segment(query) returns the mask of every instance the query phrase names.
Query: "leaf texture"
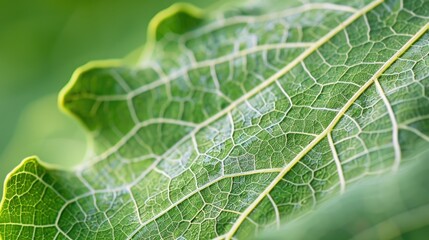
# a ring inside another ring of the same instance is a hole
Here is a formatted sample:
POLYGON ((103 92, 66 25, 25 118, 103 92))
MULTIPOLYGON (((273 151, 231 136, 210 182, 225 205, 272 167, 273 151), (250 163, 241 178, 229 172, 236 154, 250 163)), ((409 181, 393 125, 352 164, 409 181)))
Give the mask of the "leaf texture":
POLYGON ((429 33, 429 2, 401 0, 312 1, 248 1, 211 12, 205 12, 186 5, 176 5, 159 15, 151 24, 149 41, 139 60, 132 64, 126 61, 110 61, 91 63, 78 69, 60 97, 61 105, 80 120, 90 132, 92 149, 85 164, 70 172, 44 166, 35 158, 26 159, 8 178, 0 212, 0 234, 5 239, 227 239, 235 238, 245 239, 267 229, 276 228, 315 208, 318 204, 343 192, 351 185, 369 176, 395 171, 406 161, 411 161, 416 153, 416 142, 429 142, 429 33))
POLYGON ((285 235, 290 239, 309 239, 309 233, 318 233, 310 235, 312 239, 352 239, 356 240, 373 239, 425 239, 429 232, 429 194, 427 188, 429 164, 427 164, 428 154, 427 148, 421 150, 423 154, 416 162, 404 167, 397 173, 370 179, 364 183, 350 189, 347 193, 324 204, 311 213, 283 227, 278 231, 272 231, 261 234, 257 239, 283 239, 285 235))

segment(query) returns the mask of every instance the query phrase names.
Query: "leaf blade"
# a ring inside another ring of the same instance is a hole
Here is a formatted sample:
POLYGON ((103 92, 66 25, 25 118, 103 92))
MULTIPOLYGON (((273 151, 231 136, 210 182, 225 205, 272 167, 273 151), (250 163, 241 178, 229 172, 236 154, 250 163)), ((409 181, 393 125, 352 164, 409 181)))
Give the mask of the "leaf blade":
MULTIPOLYGON (((256 52, 252 46, 231 56, 224 52, 222 42, 214 54, 220 62, 206 61, 198 48, 207 44, 188 45, 167 34, 154 48, 153 59, 136 67, 119 66, 112 68, 94 67, 81 72, 64 97, 68 107, 85 122, 96 140, 93 159, 74 173, 43 169, 41 176, 49 178, 65 202, 58 211, 54 225, 58 230, 56 234, 67 238, 96 237, 133 239, 145 237, 186 238, 244 237, 283 219, 289 220, 336 192, 339 179, 331 174, 337 174, 330 145, 337 149, 338 162, 342 163, 344 178, 354 181, 368 174, 378 174, 389 170, 392 155, 377 156, 392 149, 390 143, 395 136, 389 123, 389 108, 378 103, 386 103, 392 92, 383 97, 379 95, 382 82, 373 87, 379 77, 399 76, 402 71, 395 69, 386 74, 402 54, 421 47, 421 43, 415 44, 427 31, 428 24, 424 17, 416 17, 413 27, 387 35, 391 39, 382 39, 384 29, 377 29, 378 23, 390 24, 392 30, 398 26, 385 20, 400 14, 392 10, 396 2, 375 1, 353 14, 355 8, 341 7, 347 14, 318 11, 334 27, 332 31, 315 27, 328 35, 311 44, 260 45, 256 52), (197 70, 193 69, 183 72, 177 62, 192 65, 193 60, 203 61, 197 70), (366 39, 350 38, 359 27, 367 30, 366 39), (283 55, 287 60, 276 59, 278 45, 285 48, 283 55), (350 147, 352 141, 363 141, 355 149, 350 147), (178 58, 163 56, 163 52, 172 54, 178 58), (346 19, 344 24, 330 20, 346 19), (356 152, 361 148, 365 149, 361 156, 356 152), (338 56, 332 56, 333 49, 339 52, 338 56), (372 136, 383 144, 372 142, 372 136), (271 205, 274 210, 267 210, 267 204, 271 205), (346 126, 355 123, 355 128, 346 126), (366 149, 369 144, 375 149, 366 149)), ((214 37, 229 33, 225 29, 208 27, 209 31, 197 36, 196 41, 211 41, 205 34, 214 37)), ((404 118, 410 120, 414 130, 425 136, 426 128, 413 125, 416 117, 398 114, 398 122, 404 125, 404 118)), ((8 226, 11 205, 3 203, 0 219, 5 230, 8 226)), ((301 17, 314 24, 318 20, 313 8, 311 14, 301 17)), ((19 206, 23 200, 15 197, 12 191, 7 201, 19 206)), ((425 85, 427 80, 425 76, 418 80, 408 76, 404 78, 425 85)), ((412 66, 408 66, 400 59, 404 71, 416 72, 412 66)), ((254 35, 236 31, 234 37, 241 34, 251 40, 254 35)), ((17 172, 13 176, 30 175, 25 169, 17 172)), ((424 65, 425 55, 420 58, 410 60, 424 65)), ((262 27, 269 26, 269 22, 247 24, 262 27)), ((428 111, 422 110, 417 114, 424 119, 428 111)), ((293 24, 293 14, 284 18, 293 24)), ((232 26, 242 30, 248 28, 239 24, 232 26)), ((398 12, 406 13, 407 7, 402 6, 398 12)), ((308 32, 302 34, 302 39, 308 38, 308 32)), ((425 94, 420 92, 418 96, 424 100, 425 94)), ((232 19, 253 19, 241 16, 232 19)), ((331 9, 340 7, 327 4, 331 9)), ((402 88, 410 83, 400 83, 402 88)))

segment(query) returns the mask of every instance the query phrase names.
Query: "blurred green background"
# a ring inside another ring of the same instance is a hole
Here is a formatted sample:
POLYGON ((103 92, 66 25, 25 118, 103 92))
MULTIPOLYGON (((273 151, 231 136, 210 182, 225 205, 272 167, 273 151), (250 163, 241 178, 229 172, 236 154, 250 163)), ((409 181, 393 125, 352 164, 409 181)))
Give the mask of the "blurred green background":
MULTIPOLYGON (((121 1, 105 0, 54 0, 14 1, 0 0, 0 178, 2 182, 8 173, 26 157, 36 155, 46 162, 68 167, 72 166, 82 160, 85 153, 86 143, 84 130, 75 120, 59 111, 57 104, 57 95, 61 88, 66 84, 74 70, 88 61, 100 59, 121 58, 145 43, 147 26, 151 18, 159 11, 178 1, 170 0, 155 1, 145 0, 125 0, 121 1)), ((187 0, 197 6, 204 7, 213 2, 208 0, 187 0)))

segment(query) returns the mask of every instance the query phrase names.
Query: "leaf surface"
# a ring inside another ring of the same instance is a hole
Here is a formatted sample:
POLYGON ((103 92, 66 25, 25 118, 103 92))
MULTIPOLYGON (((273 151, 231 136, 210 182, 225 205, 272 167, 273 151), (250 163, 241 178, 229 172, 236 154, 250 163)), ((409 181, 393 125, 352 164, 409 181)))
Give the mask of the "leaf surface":
POLYGON ((60 97, 61 105, 80 120, 90 132, 92 149, 85 164, 70 172, 44 166, 35 158, 28 158, 9 176, 0 212, 0 235, 7 239, 147 239, 246 238, 291 221, 314 208, 320 203, 345 191, 351 185, 369 176, 395 171, 416 154, 415 142, 429 142, 429 66, 428 2, 398 0, 309 2, 273 1, 251 1, 225 7, 214 12, 205 12, 186 5, 176 5, 159 15, 151 24, 149 41, 139 60, 131 64, 127 61, 111 61, 92 63, 78 69, 60 97))
POLYGON ((429 193, 427 189, 429 165, 427 163, 428 153, 427 147, 420 152, 424 153, 416 162, 402 168, 396 173, 370 179, 364 183, 354 187, 345 194, 328 202, 309 214, 291 223, 284 226, 278 231, 270 231, 262 234, 256 239, 283 239, 285 235, 290 239, 305 239, 309 237, 309 233, 318 233, 310 235, 312 239, 352 239, 356 240, 373 239, 425 239, 429 232, 429 193))

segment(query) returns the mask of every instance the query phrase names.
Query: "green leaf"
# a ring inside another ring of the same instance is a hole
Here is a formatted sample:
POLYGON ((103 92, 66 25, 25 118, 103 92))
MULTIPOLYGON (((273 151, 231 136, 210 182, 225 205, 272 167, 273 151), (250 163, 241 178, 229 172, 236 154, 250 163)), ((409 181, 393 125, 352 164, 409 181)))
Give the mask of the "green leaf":
POLYGON ((78 69, 60 96, 61 105, 84 124, 92 137, 91 150, 84 164, 69 172, 42 165, 35 157, 25 160, 8 178, 0 212, 0 234, 5 239, 147 239, 246 238, 290 222, 369 176, 397 171, 400 166, 414 159, 419 152, 417 142, 429 143, 429 45, 428 22, 429 10, 427 1, 376 0, 336 1, 329 3, 272 0, 268 1, 250 1, 216 10, 203 12, 187 5, 176 5, 161 14, 151 23, 149 42, 138 61, 110 61, 91 63, 78 69), (194 22, 185 29, 183 23, 194 22))
POLYGON ((284 235, 291 239, 307 239, 310 233, 318 233, 311 235, 311 239, 383 239, 426 239, 429 233, 429 193, 427 189, 429 165, 427 164, 428 152, 426 147, 426 153, 417 162, 403 168, 399 173, 370 179, 363 184, 358 185, 342 196, 328 202, 315 211, 296 221, 283 227, 278 231, 273 231, 262 234, 258 239, 282 239, 284 235))

